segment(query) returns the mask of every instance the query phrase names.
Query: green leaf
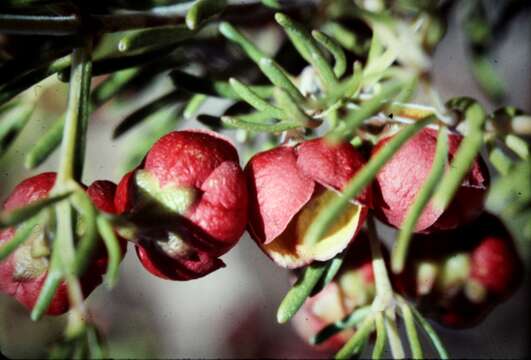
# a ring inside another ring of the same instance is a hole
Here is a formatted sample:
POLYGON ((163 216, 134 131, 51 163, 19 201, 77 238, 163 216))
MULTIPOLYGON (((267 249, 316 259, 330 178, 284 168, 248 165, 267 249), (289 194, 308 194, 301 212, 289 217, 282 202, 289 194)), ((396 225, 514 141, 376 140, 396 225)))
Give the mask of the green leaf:
POLYGON ((61 143, 62 135, 64 128, 65 115, 63 113, 59 118, 54 121, 52 125, 36 142, 31 148, 26 155, 24 164, 26 168, 33 169, 42 164, 61 143))
POLYGON ((0 213, 0 228, 4 228, 16 225, 21 223, 25 221, 38 214, 43 209, 59 202, 65 199, 72 194, 69 192, 62 194, 48 197, 44 199, 35 201, 26 206, 10 210, 5 210, 0 213))
POLYGON ((11 111, 6 114, 0 123, 0 157, 5 154, 9 147, 16 139, 25 126, 28 122, 34 110, 34 105, 22 105, 15 108, 11 111))
POLYGON ((90 263, 97 241, 97 228, 96 219, 97 211, 85 191, 80 190, 72 195, 72 203, 80 215, 83 226, 83 233, 78 243, 75 258, 75 272, 78 276, 82 276, 90 263))
POLYGON ((415 325, 413 314, 409 305, 405 301, 401 301, 400 304, 401 313, 405 324, 407 336, 410 345, 412 357, 415 359, 420 359, 424 358, 422 349, 415 325))
POLYGON ((61 272, 52 268, 51 265, 49 270, 36 302, 32 310, 31 315, 31 319, 34 321, 38 321, 47 310, 60 284, 63 279, 61 272))
POLYGON ((313 30, 312 35, 316 41, 317 41, 323 46, 334 56, 335 62, 334 68, 333 70, 337 78, 339 78, 343 76, 347 68, 347 62, 345 53, 339 44, 335 40, 324 33, 319 31, 313 30))
POLYGON ((444 346, 444 345, 434 329, 414 307, 408 307, 413 313, 414 317, 430 339, 436 350, 438 354, 441 359, 448 359, 449 357, 448 353, 444 346))
POLYGON ((323 83, 324 87, 329 90, 333 88, 337 83, 337 79, 335 74, 318 45, 306 30, 300 25, 291 20, 289 17, 281 13, 277 13, 275 16, 276 21, 284 28, 290 39, 303 58, 314 67, 323 83))
POLYGON ((383 352, 385 348, 387 337, 384 321, 383 315, 382 311, 375 314, 375 319, 376 331, 377 335, 373 350, 372 357, 374 359, 381 359, 383 352))
POLYGON ((363 104, 357 109, 351 112, 349 116, 344 119, 344 126, 335 131, 330 135, 335 142, 346 137, 354 133, 355 130, 361 125, 363 121, 369 118, 377 112, 390 101, 392 97, 399 93, 403 86, 402 82, 397 81, 389 84, 382 89, 379 93, 363 104))
POLYGON ((233 78, 228 81, 236 93, 244 100, 260 112, 264 112, 270 114, 271 117, 277 119, 286 119, 286 114, 282 110, 270 104, 264 99, 257 94, 253 89, 245 85, 239 81, 233 78))
POLYGON ((280 323, 285 323, 291 319, 297 312, 311 293, 313 289, 325 272, 329 264, 325 262, 315 262, 305 268, 302 274, 292 288, 288 292, 282 301, 277 311, 277 321, 280 323))
POLYGON ((350 359, 353 355, 358 354, 361 350, 369 335, 372 331, 375 324, 373 316, 367 316, 356 332, 340 350, 335 354, 335 359, 350 359))
MULTIPOLYGON (((270 124, 260 123, 253 120, 258 120, 258 116, 255 118, 250 118, 244 115, 245 116, 222 116, 221 120, 224 125, 231 128, 235 128, 258 132, 265 132, 274 133, 281 132, 292 129, 298 128, 302 125, 296 122, 279 122, 274 124, 270 124)), ((260 117, 267 117, 269 119, 272 117, 267 113, 261 113, 260 117)))
POLYGON ((333 336, 342 331, 346 329, 355 327, 363 321, 372 311, 371 306, 369 305, 357 309, 350 314, 346 316, 341 320, 335 322, 328 325, 322 329, 315 335, 309 340, 310 344, 315 345, 321 344, 333 336))
POLYGON ((178 90, 173 90, 166 94, 139 108, 125 118, 115 129, 113 133, 113 137, 114 139, 118 138, 134 127, 138 125, 155 113, 164 109, 170 106, 181 104, 191 96, 189 93, 178 90))
POLYGON ((12 238, 4 242, 0 247, 0 261, 4 260, 10 255, 23 243, 28 239, 35 228, 39 223, 39 219, 40 218, 36 217, 27 221, 18 228, 12 238))
POLYGON ((433 200, 433 206, 439 209, 446 209, 460 186, 464 178, 470 169, 478 154, 483 144, 483 127, 486 118, 484 110, 478 103, 474 102, 467 106, 465 112, 465 117, 468 127, 468 133, 463 139, 454 157, 449 170, 441 180, 438 187, 433 200))
POLYGON ((226 0, 197 0, 188 11, 186 15, 185 21, 187 26, 190 30, 196 30, 203 22, 216 15, 223 11, 227 5, 228 1, 226 0))
MULTIPOLYGON (((192 93, 198 93, 211 96, 227 98, 237 100, 241 99, 237 92, 235 92, 230 84, 224 81, 212 81, 208 79, 195 76, 178 70, 175 70, 170 73, 172 80, 176 87, 181 88, 192 93)), ((260 85, 256 86, 251 85, 249 88, 260 97, 267 98, 271 97, 273 93, 273 87, 260 85)))
POLYGON ((51 75, 66 68, 70 65, 70 56, 66 56, 44 66, 26 72, 18 76, 16 76, 10 81, 0 86, 0 106, 6 103, 22 92, 51 75))
POLYGON ((431 170, 409 209, 402 224, 398 239, 395 243, 392 254, 392 268, 395 273, 402 272, 407 254, 411 237, 418 220, 429 201, 439 181, 444 174, 445 167, 448 157, 448 136, 446 127, 440 127, 436 148, 431 170))
POLYGON ((97 224, 99 232, 102 237, 106 247, 109 258, 105 278, 105 282, 108 288, 113 288, 117 281, 120 263, 122 258, 122 255, 119 241, 115 234, 110 221, 103 215, 99 215, 97 218, 97 224))
POLYGON ((131 31, 120 40, 118 44, 118 50, 121 52, 131 52, 139 50, 146 51, 152 49, 157 49, 165 46, 177 44, 189 39, 195 35, 196 31, 191 30, 183 25, 178 25, 176 26, 168 26, 152 28, 145 30, 131 31))

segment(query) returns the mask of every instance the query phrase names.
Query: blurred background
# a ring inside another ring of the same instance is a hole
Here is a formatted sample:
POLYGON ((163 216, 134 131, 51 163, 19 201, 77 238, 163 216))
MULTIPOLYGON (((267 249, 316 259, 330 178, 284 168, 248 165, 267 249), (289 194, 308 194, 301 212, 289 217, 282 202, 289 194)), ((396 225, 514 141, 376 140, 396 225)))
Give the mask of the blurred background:
MULTIPOLYGON (((321 357, 328 355, 314 351, 295 335, 290 325, 277 325, 275 318, 276 308, 288 288, 288 274, 265 257, 246 234, 235 249, 222 258, 228 266, 201 279, 190 282, 166 282, 147 273, 137 260, 131 247, 121 267, 120 282, 111 292, 100 286, 88 299, 92 315, 105 334, 112 358, 177 358, 181 357, 206 358, 246 358, 251 357, 298 358, 321 357)), ((529 301, 531 288, 527 280, 517 294, 501 305, 478 327, 462 331, 451 331, 436 327, 453 357, 519 358, 529 356, 531 350, 529 301)), ((111 141, 112 130, 122 118, 140 104, 155 98, 171 87, 170 80, 162 79, 139 94, 135 94, 137 100, 126 103, 111 102, 93 114, 90 124, 88 149, 84 182, 88 184, 97 179, 109 179, 117 182, 132 160, 130 156, 140 137, 150 130, 140 127, 117 141, 111 141)), ((489 59, 507 86, 508 96, 505 102, 531 113, 531 13, 527 11, 515 18, 507 35, 489 59)), ((65 108, 67 85, 52 77, 23 94, 29 98, 39 98, 39 105, 28 126, 12 148, 0 160, 0 191, 2 200, 20 180, 28 175, 23 166, 23 155, 28 147, 65 108)), ((6 356, 16 358, 32 358, 44 356, 43 350, 61 335, 65 318, 48 318, 36 323, 31 322, 25 309, 6 296, 0 294, 0 348, 6 356)), ((458 24, 460 14, 454 11, 447 35, 435 52, 435 85, 444 100, 459 95, 473 96, 487 104, 487 110, 494 109, 475 84, 468 65, 463 34, 458 24)), ((36 171, 55 171, 57 164, 57 156, 53 156, 36 171)), ((208 101, 201 112, 214 113, 222 104, 208 101)), ((178 128, 201 127, 199 123, 189 120, 180 124, 178 128)), ((500 206, 493 195, 488 206, 496 210, 500 206)), ((381 229, 389 240, 394 234, 390 229, 381 229)), ((526 243, 520 240, 523 255, 527 256, 526 243)), ((517 224, 511 228, 521 238, 517 224)), ((236 135, 228 130, 229 137, 236 135)))

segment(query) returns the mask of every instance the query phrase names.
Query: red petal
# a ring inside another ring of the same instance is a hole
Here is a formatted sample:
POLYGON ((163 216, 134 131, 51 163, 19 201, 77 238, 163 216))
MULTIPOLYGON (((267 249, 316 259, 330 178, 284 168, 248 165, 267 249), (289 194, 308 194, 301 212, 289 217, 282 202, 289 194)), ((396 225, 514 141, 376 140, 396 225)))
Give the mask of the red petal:
POLYGON ((217 134, 205 131, 175 131, 164 136, 155 143, 147 155, 144 167, 157 178, 161 186, 171 183, 177 185, 199 188, 212 172, 224 161, 232 161, 239 165, 238 155, 235 148, 229 141, 217 134))
POLYGON ((171 258, 163 254, 155 248, 148 245, 146 246, 136 246, 137 256, 145 268, 151 273, 156 276, 164 279, 185 281, 200 278, 216 270, 226 265, 218 258, 209 256, 207 253, 198 251, 195 259, 178 259, 171 258))
POLYGON ((52 172, 46 172, 29 178, 19 183, 14 189, 4 204, 4 209, 8 210, 25 206, 32 202, 45 198, 54 185, 56 177, 56 173, 52 172))
POLYGON ((310 199, 315 187, 314 181, 303 174, 297 165, 295 150, 289 146, 281 146, 274 149, 257 154, 249 162, 245 169, 249 189, 250 209, 250 218, 249 223, 251 235, 260 243, 269 244, 286 229, 291 220, 310 199))
POLYGON ((99 180, 94 182, 90 185, 86 191, 89 196, 94 204, 99 210, 110 213, 115 213, 116 211, 114 203, 114 199, 117 187, 112 181, 99 180))
MULTIPOLYGON (((297 164, 304 174, 327 188, 332 188, 339 191, 343 190, 350 180, 365 164, 365 160, 361 154, 350 144, 345 142, 335 145, 327 143, 325 138, 319 138, 313 140, 305 141, 296 148, 298 157, 297 164)), ((370 188, 366 188, 358 197, 358 201, 370 206, 370 188)))
POLYGON ((218 166, 203 183, 201 189, 204 193, 199 202, 187 216, 190 218, 191 222, 200 227, 209 236, 203 240, 212 244, 214 248, 212 254, 219 256, 227 251, 236 244, 245 230, 248 214, 248 206, 247 189, 244 176, 242 171, 236 163, 227 161, 218 166))

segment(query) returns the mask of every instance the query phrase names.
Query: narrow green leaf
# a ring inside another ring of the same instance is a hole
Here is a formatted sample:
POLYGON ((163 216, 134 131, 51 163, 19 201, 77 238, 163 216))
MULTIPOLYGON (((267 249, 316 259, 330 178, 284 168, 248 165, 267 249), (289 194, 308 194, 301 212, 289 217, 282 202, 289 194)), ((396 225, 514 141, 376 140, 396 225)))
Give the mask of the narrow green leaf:
POLYGON ((113 138, 115 139, 121 136, 134 127, 138 125, 155 113, 167 107, 179 104, 188 99, 191 95, 178 89, 177 90, 173 90, 136 110, 125 118, 115 129, 113 133, 113 138))
POLYGON ((483 127, 485 120, 485 113, 482 107, 478 103, 473 103, 465 110, 465 116, 468 126, 468 133, 462 141, 454 157, 449 170, 442 179, 436 192, 433 201, 434 207, 445 210, 471 167, 479 152, 483 143, 483 127))
POLYGON ((319 31, 312 31, 312 35, 316 41, 317 41, 324 47, 334 56, 335 62, 333 71, 338 79, 343 76, 347 68, 347 64, 346 57, 345 53, 339 44, 335 40, 324 33, 319 31))
POLYGON ((288 92, 281 88, 276 88, 274 93, 274 97, 278 106, 285 112, 287 118, 291 118, 293 122, 297 122, 303 127, 317 127, 321 123, 313 119, 305 113, 305 111, 299 107, 298 103, 291 96, 288 92))
POLYGON ((262 58, 258 64, 262 71, 266 76, 273 84, 287 92, 297 103, 302 103, 306 102, 306 100, 299 90, 289 78, 281 67, 276 62, 269 58, 262 58))
POLYGON ((64 125, 65 116, 63 113, 59 118, 55 120, 50 128, 42 135, 28 152, 25 158, 25 167, 29 169, 33 169, 43 163, 59 145, 61 142, 64 125))
POLYGON ((96 218, 97 212, 89 197, 82 189, 72 195, 72 203, 81 217, 80 221, 82 221, 83 227, 83 233, 78 243, 75 258, 75 273, 79 276, 83 275, 90 263, 97 241, 97 227, 96 218))
POLYGON ((331 89, 336 85, 337 81, 336 75, 316 42, 304 28, 298 24, 294 22, 286 15, 278 12, 275 16, 276 21, 284 28, 290 39, 303 58, 315 68, 326 89, 331 89))
POLYGON ((188 11, 186 15, 185 21, 187 26, 190 30, 196 30, 203 22, 216 15, 223 11, 227 5, 228 1, 226 0, 197 0, 188 11))
POLYGON ((315 262, 305 268, 302 274, 295 284, 288 292, 282 301, 277 311, 277 321, 280 323, 285 323, 291 319, 297 312, 311 293, 313 289, 325 272, 329 264, 325 262, 315 262))
POLYGON ((44 199, 35 201, 26 206, 10 210, 5 210, 0 213, 0 228, 4 228, 16 225, 23 222, 36 215, 43 209, 63 200, 70 196, 71 192, 58 195, 48 197, 44 199))
POLYGON ((238 44, 243 50, 254 62, 258 64, 262 58, 267 58, 267 55, 264 53, 244 36, 244 35, 228 22, 222 22, 219 26, 219 32, 223 35, 228 39, 238 44))
MULTIPOLYGON (((236 93, 228 82, 222 81, 213 81, 195 76, 178 70, 175 70, 170 73, 172 80, 176 87, 186 90, 192 93, 198 93, 211 96, 227 98, 236 100, 240 100, 240 96, 236 93)), ((249 88, 260 97, 265 98, 271 97, 273 93, 273 87, 260 85, 256 86, 251 85, 249 88)))
POLYGON ((354 198, 368 185, 372 182, 377 173, 383 166, 405 142, 417 133, 421 129, 430 122, 434 120, 433 115, 414 124, 407 126, 398 133, 375 155, 368 162, 349 182, 340 196, 335 199, 327 208, 326 211, 322 211, 314 222, 310 226, 304 243, 314 244, 324 235, 333 222, 349 203, 354 198))
POLYGON ((159 48, 170 45, 177 44, 194 36, 196 32, 187 28, 185 25, 180 25, 176 26, 168 26, 152 28, 145 30, 131 31, 120 40, 118 44, 118 50, 121 52, 130 52, 138 50, 146 51, 150 49, 159 48))
POLYGON ((281 132, 292 129, 298 128, 302 125, 296 122, 280 122, 273 124, 267 124, 258 122, 255 120, 259 120, 267 115, 267 118, 270 119, 271 117, 268 113, 258 116, 251 118, 245 116, 222 116, 221 120, 224 125, 231 128, 235 128, 258 132, 265 132, 274 133, 281 132))
POLYGON ((417 359, 424 359, 422 347, 419 339, 414 320, 413 314, 409 305, 405 301, 401 301, 400 304, 401 313, 405 324, 407 336, 411 350, 412 358, 417 359))
POLYGON ((341 320, 335 322, 328 325, 322 329, 315 335, 309 340, 310 344, 316 345, 320 344, 324 342, 336 334, 346 329, 355 327, 363 321, 372 311, 371 306, 369 305, 357 309, 350 314, 346 316, 341 320))
POLYGON ((523 139, 513 134, 508 134, 505 138, 505 145, 510 149, 523 160, 527 160, 529 157, 529 146, 527 142, 523 139))
POLYGON ((489 161, 494 167, 502 176, 506 176, 509 174, 513 164, 512 160, 506 155, 505 155, 503 151, 497 147, 493 147, 489 153, 489 161))
POLYGON ((11 144, 15 141, 18 136, 30 119, 34 109, 34 105, 22 105, 15 108, 7 114, 0 122, 0 157, 5 154, 11 144))
POLYGON ((92 91, 91 98, 92 107, 97 108, 102 105, 115 96, 127 86, 139 73, 139 68, 131 68, 116 72, 107 78, 103 81, 92 91))
POLYGON ((418 220, 429 201, 439 181, 444 174, 445 167, 448 157, 448 136, 446 127, 440 127, 436 148, 431 170, 409 209, 402 224, 398 239, 395 243, 392 254, 392 266, 393 272, 398 273, 402 272, 407 255, 411 236, 414 230, 418 220))
POLYGON ((399 93, 403 86, 403 82, 393 82, 384 87, 379 93, 363 104, 357 109, 351 112, 351 114, 344 119, 344 126, 331 133, 331 138, 335 141, 342 139, 354 133, 354 132, 362 123, 362 122, 370 117, 380 110, 387 102, 391 101, 392 97, 399 93))
POLYGON ((367 339, 369 335, 372 331, 375 324, 373 316, 367 316, 355 333, 339 351, 335 354, 335 359, 350 359, 354 355, 359 353, 367 339))
POLYGON ((249 57, 259 66, 261 70, 272 83, 288 92, 290 95, 300 103, 304 102, 305 99, 298 89, 289 78, 284 69, 273 60, 270 58, 258 48, 231 24, 225 22, 220 25, 220 32, 228 39, 238 44, 249 57))
POLYGON ((316 287, 315 286, 312 292, 312 296, 323 290, 326 286, 332 282, 335 277, 340 269, 343 263, 346 251, 344 251, 329 262, 329 266, 328 266, 324 275, 321 279, 316 287))
POLYGON ((444 346, 444 345, 434 329, 414 307, 409 307, 413 314, 415 319, 428 336, 435 348, 438 354, 441 359, 448 359, 449 357, 448 353, 444 346))
POLYGON ((70 56, 66 56, 40 68, 28 71, 18 76, 16 76, 10 81, 0 87, 0 106, 6 103, 19 94, 37 83, 61 70, 68 67, 70 64, 70 56))
POLYGON ((106 247, 109 256, 109 260, 105 277, 105 282, 108 288, 112 288, 116 284, 118 276, 119 268, 122 257, 120 245, 119 241, 115 234, 111 224, 109 220, 103 215, 99 215, 97 218, 97 224, 99 232, 102 237, 106 247))
POLYGON ((187 119, 191 119, 193 117, 206 101, 209 98, 205 95, 201 94, 196 94, 189 100, 183 112, 183 116, 187 119))
POLYGON ((265 112, 270 114, 272 118, 281 119, 286 119, 286 114, 280 109, 275 107, 262 98, 249 87, 235 79, 233 77, 228 81, 236 93, 244 100, 256 109, 261 112, 265 112))
POLYGON ((375 321, 377 337, 375 342, 372 355, 372 359, 381 359, 385 348, 387 338, 386 333, 383 314, 382 312, 375 313, 375 321))
POLYGON ((17 229, 13 237, 9 240, 3 243, 0 247, 0 261, 2 261, 15 251, 20 245, 26 241, 39 223, 38 217, 36 217, 27 221, 19 227, 17 229))
POLYGON ((31 319, 35 321, 39 320, 44 314, 47 310, 63 278, 61 273, 57 270, 51 268, 48 272, 47 275, 36 302, 32 310, 31 315, 31 319))

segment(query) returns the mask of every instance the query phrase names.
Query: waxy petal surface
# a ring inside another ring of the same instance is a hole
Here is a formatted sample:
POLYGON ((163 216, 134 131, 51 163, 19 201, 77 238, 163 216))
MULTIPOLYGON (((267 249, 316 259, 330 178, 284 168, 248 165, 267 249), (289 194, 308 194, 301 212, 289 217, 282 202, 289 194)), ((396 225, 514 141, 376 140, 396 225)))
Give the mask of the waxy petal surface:
POLYGON ((266 245, 270 243, 284 231, 293 218, 311 198, 315 187, 315 182, 301 172, 297 164, 296 150, 290 146, 280 146, 274 149, 257 154, 250 160, 245 169, 250 193, 250 217, 249 224, 251 232, 257 241, 266 245))

